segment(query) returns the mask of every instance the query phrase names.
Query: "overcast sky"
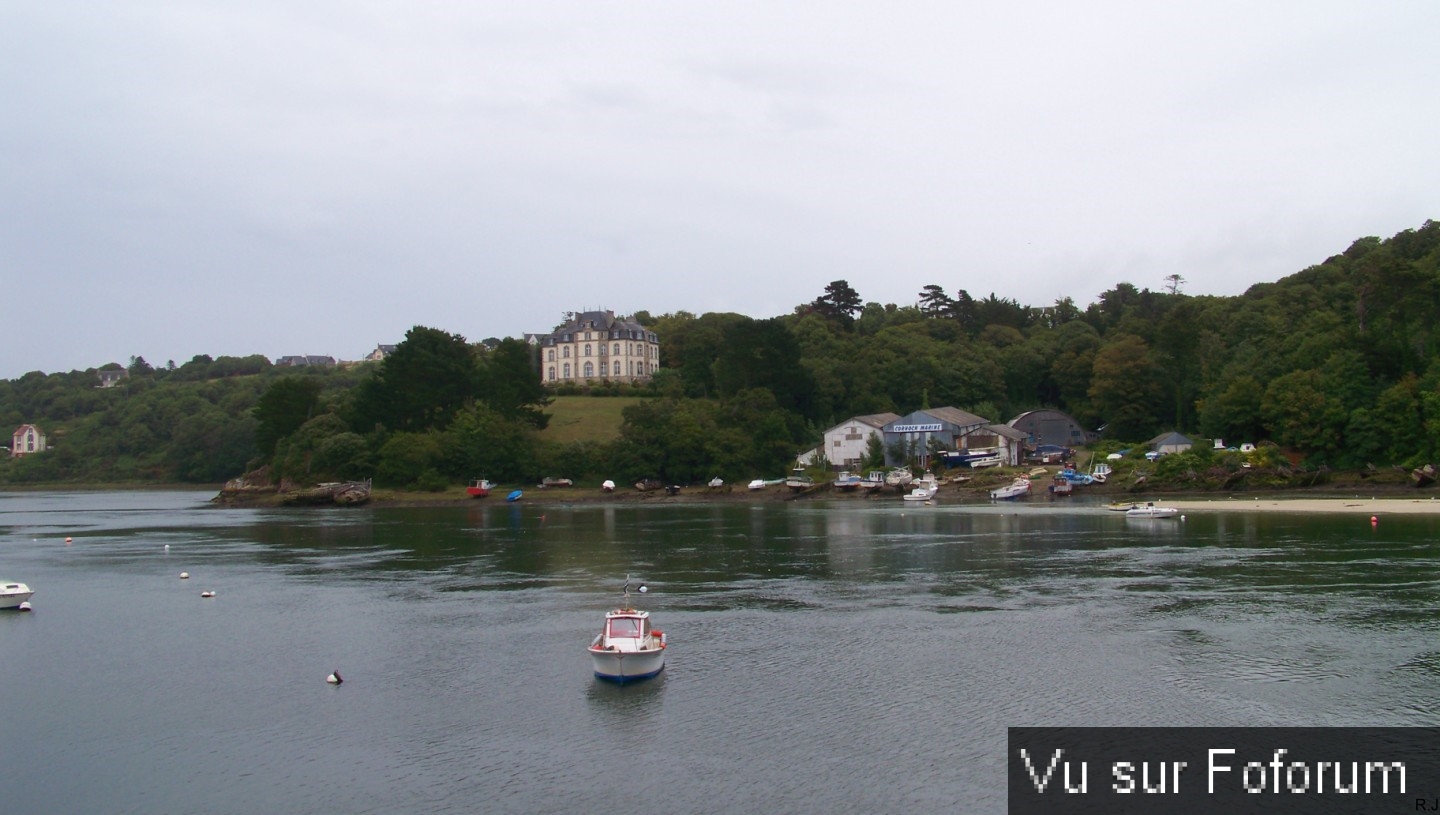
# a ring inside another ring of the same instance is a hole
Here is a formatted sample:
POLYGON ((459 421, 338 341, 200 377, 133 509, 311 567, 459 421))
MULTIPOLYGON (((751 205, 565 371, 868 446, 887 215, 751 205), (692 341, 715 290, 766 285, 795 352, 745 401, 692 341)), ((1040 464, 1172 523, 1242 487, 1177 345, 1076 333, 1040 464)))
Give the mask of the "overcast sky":
POLYGON ((759 318, 785 314, 843 278, 867 301, 913 304, 926 283, 1043 306, 1068 295, 1083 307, 1120 281, 1157 290, 1178 273, 1187 293, 1234 295, 1323 261, 1363 235, 1387 237, 1440 216, 1440 2, 1407 2, 886 2, 417 2, 254 0, 76 2, 0 3, 0 266, 6 286, 0 378, 93 367, 139 355, 156 366, 197 356, 319 354, 354 360, 420 324, 480 339, 549 331, 571 310, 737 312, 759 318))

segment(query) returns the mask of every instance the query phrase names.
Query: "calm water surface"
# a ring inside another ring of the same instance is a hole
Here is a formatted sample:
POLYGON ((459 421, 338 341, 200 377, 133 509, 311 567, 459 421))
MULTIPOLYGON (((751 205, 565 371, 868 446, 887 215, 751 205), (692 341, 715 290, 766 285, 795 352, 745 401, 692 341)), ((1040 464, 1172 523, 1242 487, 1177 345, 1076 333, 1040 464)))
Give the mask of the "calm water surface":
POLYGON ((1134 521, 1085 503, 913 507, 897 501, 737 505, 543 507, 480 502, 461 508, 294 511, 213 509, 200 492, 0 494, 0 576, 35 588, 34 613, 0 612, 0 801, 13 813, 570 813, 617 810, 644 813, 1003 813, 1006 727, 1020 725, 1440 725, 1440 548, 1436 518, 1394 517, 1372 529, 1366 517, 1195 513, 1184 521, 1134 521), (593 680, 584 650, 628 571, 652 587, 642 604, 671 638, 668 668, 657 680, 620 688, 593 680), (347 680, 336 688, 324 680, 337 667, 347 680))

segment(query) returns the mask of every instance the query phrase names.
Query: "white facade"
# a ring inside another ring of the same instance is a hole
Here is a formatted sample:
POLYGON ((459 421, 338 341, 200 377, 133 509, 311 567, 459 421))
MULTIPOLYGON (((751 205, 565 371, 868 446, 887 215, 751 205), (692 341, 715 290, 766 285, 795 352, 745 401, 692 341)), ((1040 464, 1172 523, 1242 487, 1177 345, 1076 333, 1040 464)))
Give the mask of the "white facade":
POLYGON ((871 437, 879 437, 883 441, 882 426, 901 418, 895 413, 883 413, 851 418, 825 431, 822 448, 826 462, 834 469, 856 469, 867 454, 871 437))
POLYGON ((37 426, 26 424, 20 426, 12 435, 11 456, 18 457, 46 450, 46 436, 37 426))
POLYGON ((567 383, 596 384, 603 381, 618 382, 633 382, 647 380, 659 367, 659 340, 657 335, 635 322, 617 317, 611 311, 593 311, 580 314, 539 340, 541 377, 544 384, 555 385, 567 383))

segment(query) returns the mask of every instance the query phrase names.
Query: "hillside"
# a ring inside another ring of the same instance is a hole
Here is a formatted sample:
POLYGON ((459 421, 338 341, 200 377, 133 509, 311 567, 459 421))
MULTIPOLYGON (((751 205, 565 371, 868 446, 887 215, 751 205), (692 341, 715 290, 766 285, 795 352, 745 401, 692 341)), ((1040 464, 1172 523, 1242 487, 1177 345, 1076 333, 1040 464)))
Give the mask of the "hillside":
POLYGON ((625 407, 639 403, 643 399, 636 397, 611 397, 557 396, 545 411, 552 416, 547 427, 540 435, 542 441, 560 444, 582 441, 609 442, 619 437, 622 420, 621 412, 625 407))

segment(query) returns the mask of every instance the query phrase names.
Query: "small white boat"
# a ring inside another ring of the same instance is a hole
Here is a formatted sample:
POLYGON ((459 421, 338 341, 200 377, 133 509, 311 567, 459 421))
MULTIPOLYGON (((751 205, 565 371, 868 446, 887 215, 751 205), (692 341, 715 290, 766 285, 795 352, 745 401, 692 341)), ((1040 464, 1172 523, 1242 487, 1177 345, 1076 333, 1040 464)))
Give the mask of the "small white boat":
POLYGON ((914 481, 912 491, 902 497, 904 501, 928 501, 933 499, 938 491, 939 484, 934 475, 927 472, 921 478, 914 481))
MULTIPOLYGON (((629 599, 630 585, 628 575, 624 588, 624 603, 621 608, 607 612, 603 628, 588 647, 595 677, 622 684, 655 676, 664 669, 667 642, 664 633, 652 627, 649 612, 631 608, 629 599)), ((643 584, 637 588, 640 593, 645 593, 648 589, 643 584)))
POLYGON ((1147 503, 1143 505, 1136 505, 1126 510, 1126 516, 1136 518, 1167 518, 1179 516, 1179 508, 1158 506, 1152 503, 1147 503))
POLYGON ((856 489, 861 486, 864 479, 858 474, 847 471, 843 471, 833 480, 833 485, 837 490, 850 491, 856 489))
POLYGON ((995 500, 1012 500, 1030 494, 1031 490, 1031 480, 1027 477, 1021 476, 1016 478, 1008 485, 990 491, 990 499, 995 500))
POLYGON ((17 608, 28 600, 34 593, 26 584, 15 582, 6 582, 0 585, 0 609, 17 608))
POLYGON ((797 467, 792 471, 790 476, 786 480, 786 486, 793 490, 799 491, 812 487, 814 484, 813 480, 807 475, 804 467, 797 467))
POLYGON ((892 469, 886 476, 885 483, 891 486, 905 486, 911 483, 914 479, 913 473, 909 470, 904 468, 892 469))
POLYGON ((862 491, 872 491, 877 490, 885 486, 886 480, 886 472, 877 470, 871 472, 864 478, 860 481, 859 486, 862 491))
POLYGON ((1107 481, 1108 477, 1113 471, 1111 466, 1104 462, 1098 462, 1093 465, 1090 475, 1095 482, 1103 484, 1107 481))

